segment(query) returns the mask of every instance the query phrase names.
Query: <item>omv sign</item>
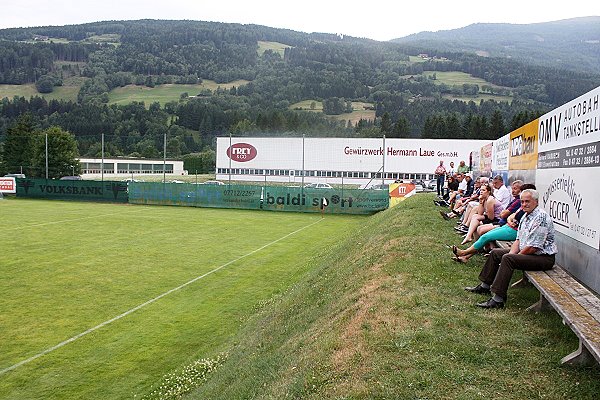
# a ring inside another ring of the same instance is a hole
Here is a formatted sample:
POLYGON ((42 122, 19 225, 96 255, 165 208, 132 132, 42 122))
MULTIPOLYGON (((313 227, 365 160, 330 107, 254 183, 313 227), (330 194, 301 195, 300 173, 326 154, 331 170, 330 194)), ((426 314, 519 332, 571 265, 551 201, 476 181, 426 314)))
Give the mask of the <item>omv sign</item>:
POLYGON ((245 143, 238 143, 233 145, 227 149, 227 155, 231 160, 239 162, 245 162, 253 160, 257 156, 257 151, 255 147, 249 144, 245 143))

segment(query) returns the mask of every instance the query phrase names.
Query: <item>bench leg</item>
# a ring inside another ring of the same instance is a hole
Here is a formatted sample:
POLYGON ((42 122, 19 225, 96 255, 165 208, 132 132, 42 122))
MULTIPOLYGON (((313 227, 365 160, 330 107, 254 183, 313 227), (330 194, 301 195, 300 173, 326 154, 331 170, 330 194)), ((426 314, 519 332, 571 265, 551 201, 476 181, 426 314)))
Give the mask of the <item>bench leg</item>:
POLYGON ((552 305, 550 304, 542 294, 540 294, 540 300, 528 308, 527 307, 527 311, 541 312, 544 311, 553 309, 552 305))
POLYGON ((511 288, 524 288, 530 286, 530 283, 525 274, 525 272, 523 272, 523 276, 520 280, 516 282, 511 285, 511 288))
POLYGON ((573 366, 587 366, 594 365, 596 362, 594 357, 587 348, 583 345, 581 341, 579 343, 579 348, 574 352, 562 358, 561 363, 573 366))

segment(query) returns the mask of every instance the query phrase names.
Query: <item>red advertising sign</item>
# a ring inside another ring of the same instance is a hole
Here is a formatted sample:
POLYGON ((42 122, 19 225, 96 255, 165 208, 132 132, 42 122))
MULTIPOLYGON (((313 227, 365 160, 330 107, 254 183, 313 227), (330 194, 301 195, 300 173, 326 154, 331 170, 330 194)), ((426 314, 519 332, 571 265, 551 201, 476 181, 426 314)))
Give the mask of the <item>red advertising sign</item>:
POLYGON ((0 192, 4 193, 15 194, 16 192, 16 181, 14 177, 4 177, 0 178, 0 192))
POLYGON ((227 155, 231 160, 239 162, 246 162, 250 161, 256 157, 257 151, 255 147, 250 144, 244 143, 238 143, 233 145, 227 149, 227 155))

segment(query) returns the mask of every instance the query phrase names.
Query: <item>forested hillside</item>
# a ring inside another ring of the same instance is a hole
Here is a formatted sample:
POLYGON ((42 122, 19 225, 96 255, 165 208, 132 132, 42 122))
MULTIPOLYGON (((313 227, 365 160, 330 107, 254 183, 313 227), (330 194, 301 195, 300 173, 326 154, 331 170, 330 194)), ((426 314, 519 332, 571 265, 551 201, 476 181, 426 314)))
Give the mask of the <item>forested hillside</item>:
POLYGON ((393 40, 393 42, 413 45, 425 48, 450 51, 476 53, 483 55, 521 60, 531 64, 596 74, 600 73, 600 16, 576 18, 535 24, 477 23, 458 29, 434 32, 424 32, 393 40))
MULTIPOLYGON (((20 28, 0 30, 0 93, 11 93, 0 101, 0 145, 19 117, 28 112, 38 130, 56 125, 75 134, 81 156, 99 156, 101 134, 105 135, 107 157, 124 155, 154 157, 162 155, 163 139, 167 133, 167 157, 211 150, 215 136, 232 133, 236 135, 271 135, 354 136, 495 138, 549 110, 597 86, 600 81, 600 75, 533 66, 502 58, 481 57, 465 53, 429 52, 420 47, 327 34, 310 34, 261 26, 187 21, 143 21, 116 21, 57 27, 20 28), (176 97, 160 103, 148 95, 128 104, 111 102, 117 89, 122 93, 149 93, 150 88, 167 88, 172 91, 183 88, 200 88, 195 92, 181 89, 176 97), (361 107, 369 116, 353 121, 353 107, 361 107), (78 93, 69 99, 59 97, 67 88, 78 93), (39 92, 32 97, 19 94, 25 88, 39 92), (210 80, 214 87, 200 85, 210 80), (311 107, 297 106, 306 103, 311 107)), ((1 165, 6 172, 11 166, 1 165)))

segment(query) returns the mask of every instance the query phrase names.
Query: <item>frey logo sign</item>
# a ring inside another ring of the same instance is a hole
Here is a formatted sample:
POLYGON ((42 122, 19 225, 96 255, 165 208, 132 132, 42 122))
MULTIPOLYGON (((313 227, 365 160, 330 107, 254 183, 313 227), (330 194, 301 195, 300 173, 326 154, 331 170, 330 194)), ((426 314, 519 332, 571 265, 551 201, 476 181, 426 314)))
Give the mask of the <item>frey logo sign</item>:
POLYGON ((227 155, 231 160, 239 162, 247 162, 252 160, 256 157, 257 151, 255 147, 250 144, 244 143, 236 143, 227 149, 227 155))

